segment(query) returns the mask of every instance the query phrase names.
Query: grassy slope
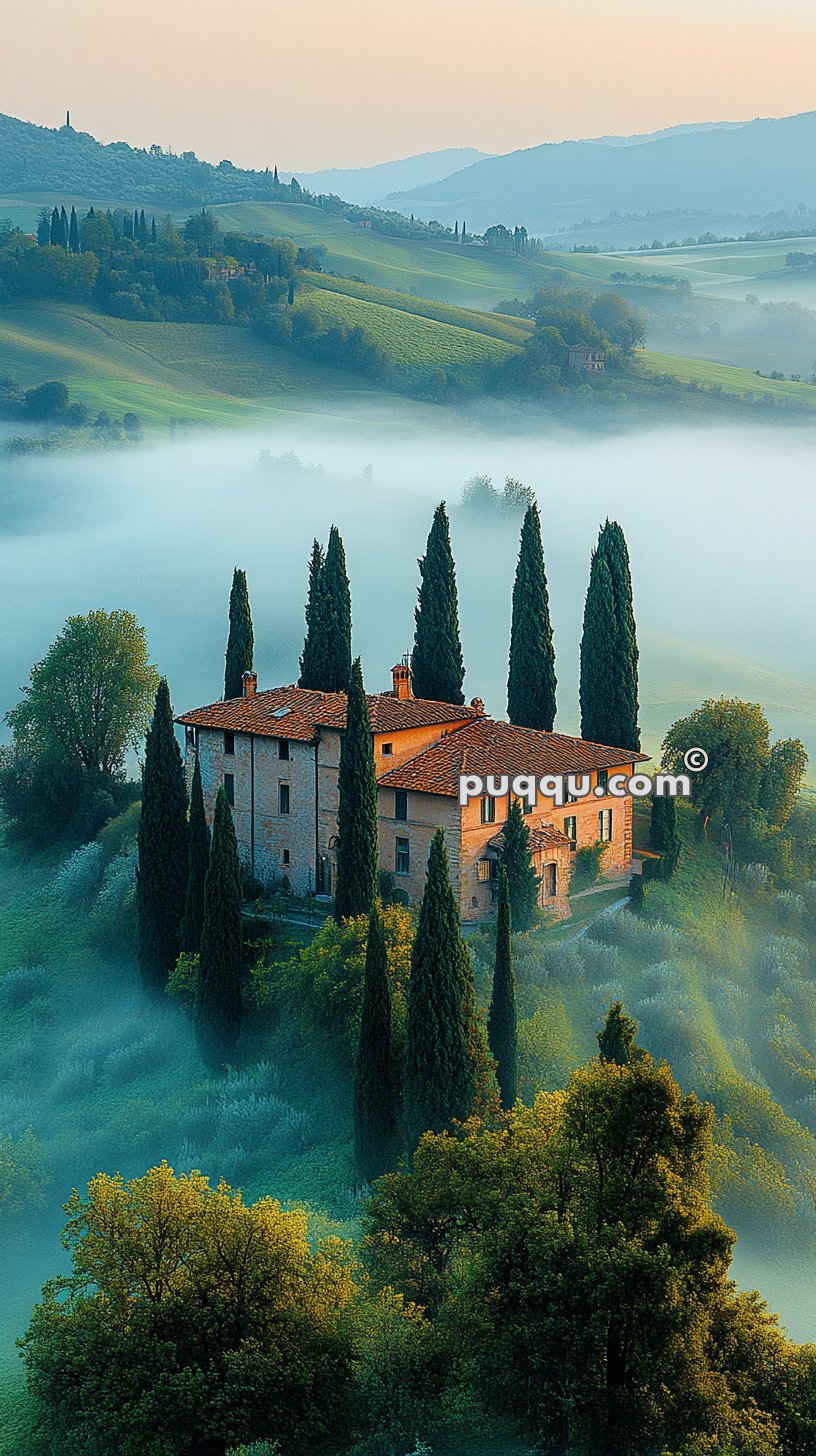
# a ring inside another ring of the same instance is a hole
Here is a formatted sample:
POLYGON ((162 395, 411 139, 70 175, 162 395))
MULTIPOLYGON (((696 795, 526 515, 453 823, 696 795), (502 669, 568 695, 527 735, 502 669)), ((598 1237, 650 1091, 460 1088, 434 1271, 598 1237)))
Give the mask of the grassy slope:
POLYGON ((297 409, 339 394, 371 399, 376 392, 339 371, 317 365, 257 340, 248 330, 231 326, 134 322, 109 318, 75 305, 22 305, 0 309, 0 372, 27 386, 55 377, 65 380, 73 397, 84 401, 90 410, 136 411, 145 423, 163 423, 173 419, 203 420, 214 424, 240 423, 258 416, 266 408, 283 403, 297 409))

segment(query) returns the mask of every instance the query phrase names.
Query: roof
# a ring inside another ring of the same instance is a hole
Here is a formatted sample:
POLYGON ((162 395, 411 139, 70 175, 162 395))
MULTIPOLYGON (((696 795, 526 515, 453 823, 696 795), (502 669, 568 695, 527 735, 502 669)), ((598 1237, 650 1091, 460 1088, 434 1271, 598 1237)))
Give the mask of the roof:
MULTIPOLYGON (((529 826, 528 837, 529 850, 534 851, 561 848, 571 848, 571 842, 565 834, 554 826, 537 824, 529 826)), ((493 836, 485 847, 489 850, 500 851, 504 843, 504 831, 502 830, 493 836)))
MULTIPOLYGON (((204 728, 314 742, 319 728, 344 729, 346 720, 346 694, 321 692, 289 685, 195 709, 178 717, 177 722, 204 728)), ((480 711, 475 708, 415 698, 397 698, 392 692, 366 696, 374 734, 394 733, 413 728, 462 723, 476 718, 480 711)))
POLYGON ((452 732, 411 759, 390 770, 377 781, 383 786, 458 797, 460 773, 470 773, 482 776, 529 774, 539 777, 550 774, 582 773, 600 769, 620 769, 627 764, 645 761, 649 756, 634 750, 597 744, 583 739, 525 728, 489 718, 480 717, 452 732))

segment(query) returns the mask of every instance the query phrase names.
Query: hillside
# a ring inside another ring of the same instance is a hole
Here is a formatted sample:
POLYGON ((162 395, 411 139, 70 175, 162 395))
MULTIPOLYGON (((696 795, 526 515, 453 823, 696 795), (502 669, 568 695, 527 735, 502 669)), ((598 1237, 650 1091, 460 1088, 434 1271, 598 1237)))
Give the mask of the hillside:
POLYGON ((530 231, 539 232, 616 212, 645 214, 665 209, 706 209, 748 217, 774 210, 794 210, 802 199, 812 201, 812 158, 816 137, 816 111, 776 120, 758 120, 731 130, 714 129, 671 135, 643 145, 614 147, 594 142, 569 142, 545 145, 485 159, 431 186, 406 191, 391 199, 392 206, 426 219, 434 216, 448 225, 464 216, 470 229, 480 231, 499 220, 524 223, 530 231))

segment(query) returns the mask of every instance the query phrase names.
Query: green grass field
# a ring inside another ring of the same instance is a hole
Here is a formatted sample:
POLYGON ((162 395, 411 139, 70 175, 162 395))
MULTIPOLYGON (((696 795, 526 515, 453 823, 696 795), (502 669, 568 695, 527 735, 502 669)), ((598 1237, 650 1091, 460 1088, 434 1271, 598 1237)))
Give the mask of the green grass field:
POLYGON ((752 397, 758 400, 767 395, 774 399, 785 399, 809 408, 816 406, 816 385, 784 380, 776 380, 760 377, 748 369, 712 361, 642 350, 635 356, 638 370, 644 374, 670 375, 684 383, 695 382, 708 387, 717 386, 726 394, 738 397, 752 397))

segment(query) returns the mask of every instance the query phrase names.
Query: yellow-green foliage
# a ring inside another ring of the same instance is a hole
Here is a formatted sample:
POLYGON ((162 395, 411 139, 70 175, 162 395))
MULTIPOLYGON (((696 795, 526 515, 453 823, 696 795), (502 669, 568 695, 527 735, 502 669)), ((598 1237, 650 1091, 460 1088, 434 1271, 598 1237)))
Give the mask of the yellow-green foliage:
POLYGON ((519 1097, 530 1105, 540 1089, 555 1090, 565 1085, 579 1058, 574 1036, 563 1000, 547 997, 531 1016, 518 1021, 518 1047, 519 1097))
MULTIPOLYGON (((339 925, 332 919, 327 920, 312 942, 293 958, 256 973, 260 981, 270 980, 270 989, 296 1016, 301 1026, 314 1033, 322 1048, 350 1065, 356 1055, 362 1001, 368 917, 358 917, 339 925)), ((402 1046, 405 1018, 405 993, 409 976, 414 923, 413 915, 400 905, 382 906, 394 1022, 394 1038, 397 1048, 402 1046)))

